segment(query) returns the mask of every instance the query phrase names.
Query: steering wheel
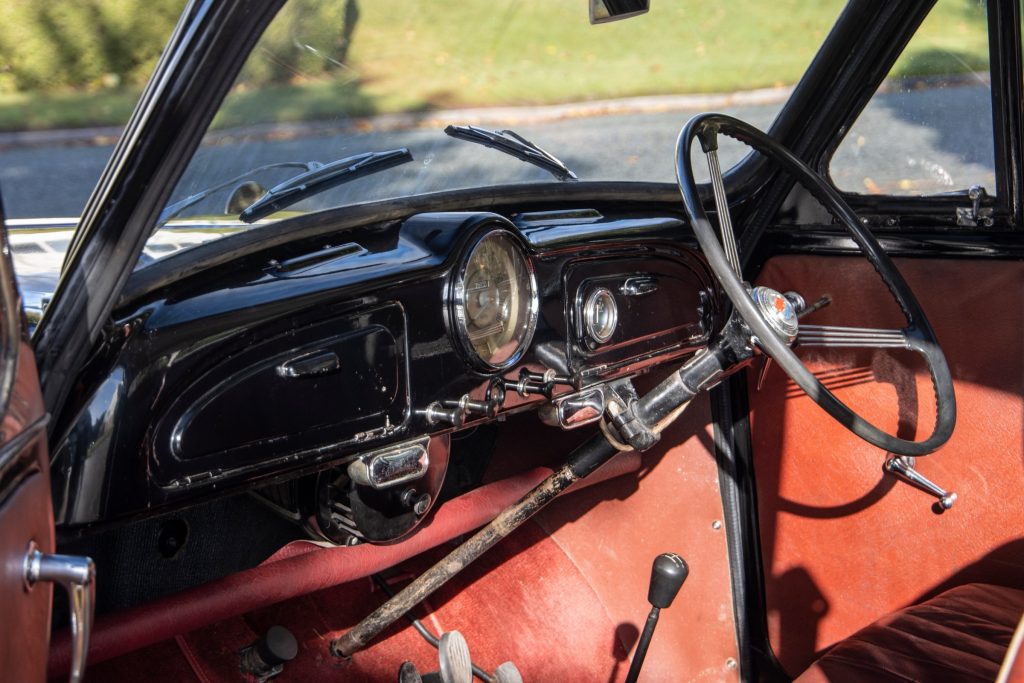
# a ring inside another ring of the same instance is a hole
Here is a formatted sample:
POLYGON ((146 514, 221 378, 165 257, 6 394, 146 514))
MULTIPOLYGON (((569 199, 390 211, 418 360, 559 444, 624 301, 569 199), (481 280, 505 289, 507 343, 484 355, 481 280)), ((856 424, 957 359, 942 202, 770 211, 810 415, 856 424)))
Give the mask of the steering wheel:
POLYGON ((951 437, 956 418, 955 395, 950 371, 935 334, 913 292, 875 237, 867 230, 839 193, 824 179, 773 138, 745 122, 723 114, 709 113, 693 117, 681 131, 676 147, 676 172, 686 214, 707 260, 738 314, 749 327, 757 343, 818 405, 850 431, 875 446, 900 456, 925 456, 940 447, 951 437), (753 148, 786 170, 840 221, 886 285, 906 318, 907 326, 897 330, 832 326, 798 326, 791 302, 771 290, 759 288, 753 292, 743 281, 717 155, 717 134, 731 137, 753 148), (789 347, 794 338, 803 346, 906 348, 921 354, 926 360, 936 398, 936 418, 933 433, 923 441, 910 441, 885 432, 858 415, 823 385, 789 347), (694 138, 699 139, 708 160, 722 238, 721 243, 704 211, 693 172, 690 152, 694 138), (784 331, 779 328, 780 319, 769 321, 773 306, 784 319, 784 331))

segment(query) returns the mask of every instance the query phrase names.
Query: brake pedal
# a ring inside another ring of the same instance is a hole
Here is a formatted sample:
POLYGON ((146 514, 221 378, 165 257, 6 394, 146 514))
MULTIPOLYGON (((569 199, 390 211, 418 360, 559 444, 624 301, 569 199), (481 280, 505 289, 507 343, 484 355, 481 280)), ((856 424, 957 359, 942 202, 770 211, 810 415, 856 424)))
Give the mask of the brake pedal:
POLYGON ((510 661, 498 666, 494 673, 494 677, 495 683, 523 683, 523 679, 521 674, 515 665, 510 661))

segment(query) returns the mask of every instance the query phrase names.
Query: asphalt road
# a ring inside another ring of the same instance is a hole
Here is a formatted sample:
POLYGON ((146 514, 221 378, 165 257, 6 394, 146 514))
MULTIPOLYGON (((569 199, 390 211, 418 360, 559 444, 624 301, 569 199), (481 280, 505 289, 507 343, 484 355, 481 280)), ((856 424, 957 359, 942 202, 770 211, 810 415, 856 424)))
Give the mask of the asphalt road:
MULTIPOLYGON (((957 190, 979 183, 992 190, 994 170, 988 85, 980 84, 879 94, 857 122, 835 156, 831 170, 838 187, 858 192, 930 193, 957 190)), ((548 179, 546 172, 500 153, 445 136, 440 130, 445 122, 443 114, 432 113, 430 123, 394 129, 338 127, 278 140, 264 134, 224 140, 202 149, 173 195, 180 198, 253 167, 277 161, 333 160, 355 153, 407 145, 416 161, 327 192, 306 204, 308 209, 400 195, 471 186, 548 179)), ((674 148, 679 129, 695 111, 678 110, 644 113, 551 117, 538 108, 492 126, 512 128, 562 159, 582 180, 674 180, 674 148)), ((42 145, 0 151, 0 189, 9 218, 78 216, 113 147, 42 145)), ((763 128, 771 124, 781 103, 719 108, 763 128)), ((721 152, 723 167, 736 162, 747 150, 729 140, 721 152)), ((295 171, 283 170, 257 178, 269 187, 295 171)), ((220 211, 226 198, 219 196, 191 211, 220 211)))

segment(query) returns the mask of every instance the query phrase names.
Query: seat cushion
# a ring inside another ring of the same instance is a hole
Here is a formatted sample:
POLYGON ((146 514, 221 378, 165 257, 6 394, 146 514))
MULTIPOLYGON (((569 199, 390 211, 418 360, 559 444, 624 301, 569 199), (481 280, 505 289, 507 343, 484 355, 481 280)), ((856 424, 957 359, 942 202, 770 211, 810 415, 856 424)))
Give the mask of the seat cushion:
POLYGON ((968 584, 951 589, 923 603, 911 606, 883 618, 835 645, 796 680, 800 683, 863 681, 994 681, 1024 609, 1024 590, 985 584, 968 584))

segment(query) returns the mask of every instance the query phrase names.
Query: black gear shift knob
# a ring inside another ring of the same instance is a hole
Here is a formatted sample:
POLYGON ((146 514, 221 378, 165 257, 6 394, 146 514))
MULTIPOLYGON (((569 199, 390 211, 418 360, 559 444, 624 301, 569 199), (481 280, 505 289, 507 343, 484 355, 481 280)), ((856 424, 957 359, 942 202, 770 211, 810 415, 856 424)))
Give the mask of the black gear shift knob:
POLYGON ((674 553, 665 553, 656 557, 653 564, 648 596, 648 600, 652 606, 662 609, 670 606, 688 576, 689 568, 685 561, 678 555, 674 553))
POLYGON ((653 563, 648 595, 648 599, 652 607, 638 642, 625 683, 637 683, 638 678, 659 618, 660 610, 670 606, 688 576, 689 568, 685 561, 676 553, 665 553, 656 557, 653 563))

